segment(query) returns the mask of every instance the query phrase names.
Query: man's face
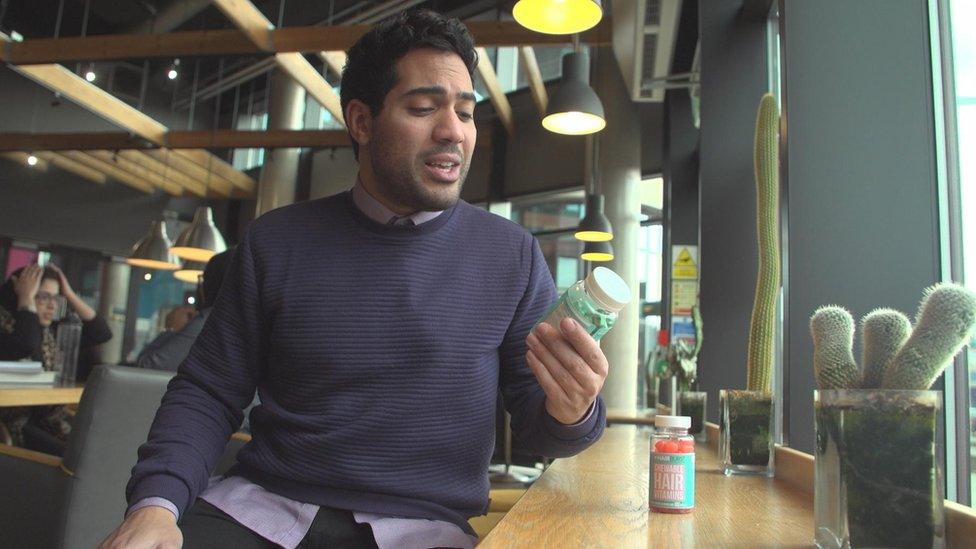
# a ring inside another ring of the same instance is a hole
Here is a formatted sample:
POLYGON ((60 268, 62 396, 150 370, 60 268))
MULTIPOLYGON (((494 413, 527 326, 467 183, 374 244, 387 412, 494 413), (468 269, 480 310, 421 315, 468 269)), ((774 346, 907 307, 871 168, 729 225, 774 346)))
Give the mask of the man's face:
POLYGON ((450 207, 456 203, 469 168, 476 138, 473 116, 475 101, 472 81, 461 58, 453 53, 426 48, 413 50, 397 62, 398 82, 386 97, 381 112, 372 119, 372 129, 369 141, 365 146, 378 189, 387 199, 403 209, 413 211, 439 211, 450 207))

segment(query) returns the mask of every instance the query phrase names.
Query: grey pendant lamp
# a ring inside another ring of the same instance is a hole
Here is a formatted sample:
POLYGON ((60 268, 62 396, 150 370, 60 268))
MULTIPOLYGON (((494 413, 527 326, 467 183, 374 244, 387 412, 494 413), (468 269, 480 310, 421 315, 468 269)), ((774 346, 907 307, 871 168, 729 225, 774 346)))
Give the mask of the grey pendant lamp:
POLYGON ((591 241, 585 243, 584 249, 580 256, 580 258, 586 261, 601 262, 610 261, 614 259, 614 253, 612 245, 610 241, 591 241))
POLYGON ((586 135, 598 132, 605 128, 606 124, 603 105, 596 93, 589 84, 589 56, 584 50, 565 54, 562 61, 563 70, 561 83, 550 99, 547 106, 547 114, 542 121, 543 127, 552 132, 565 135, 586 135))
POLYGON ((601 20, 603 12, 600 0, 519 0, 512 9, 513 18, 524 27, 537 32, 548 34, 570 34, 584 31, 593 27, 601 20))
POLYGON ((598 154, 599 136, 588 136, 586 140, 584 163, 584 173, 588 189, 586 197, 585 214, 581 220, 574 235, 576 239, 586 242, 601 242, 613 240, 613 231, 611 223, 604 213, 604 196, 598 193, 597 187, 599 178, 598 161, 598 154))
POLYGON ((212 209, 208 207, 197 207, 192 222, 178 237, 171 251, 180 258, 189 261, 206 262, 215 254, 225 251, 227 247, 224 239, 214 223, 212 209))
POLYGON ((604 213, 604 197, 600 194, 592 193, 587 195, 585 217, 581 220, 574 237, 580 241, 592 242, 608 241, 613 239, 613 231, 610 222, 604 213))
POLYGON ((199 283, 199 277, 203 274, 206 263, 202 262, 186 261, 180 268, 173 273, 174 278, 184 282, 195 284, 199 283))
POLYGON ((149 232, 134 245, 130 257, 126 259, 126 263, 133 266, 151 269, 174 270, 180 268, 178 260, 171 252, 171 243, 167 235, 164 222, 156 220, 152 222, 149 232))

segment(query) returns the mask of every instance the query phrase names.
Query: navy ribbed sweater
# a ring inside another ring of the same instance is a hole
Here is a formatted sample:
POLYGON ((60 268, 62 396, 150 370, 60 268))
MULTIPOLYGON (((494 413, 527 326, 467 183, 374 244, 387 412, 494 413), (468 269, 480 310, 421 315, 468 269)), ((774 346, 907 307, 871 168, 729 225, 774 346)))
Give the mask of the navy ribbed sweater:
POLYGON ((238 454, 239 464, 232 470, 276 493, 301 501, 356 511, 452 521, 471 533, 466 518, 487 512, 489 461, 493 450, 496 392, 500 387, 513 420, 513 433, 531 452, 552 457, 575 455, 599 438, 606 420, 602 399, 589 420, 578 426, 559 425, 544 409, 544 393, 525 362, 525 337, 556 297, 554 285, 536 240, 519 226, 462 201, 433 220, 415 227, 384 226, 360 213, 348 192, 271 211, 252 223, 237 250, 211 316, 164 397, 127 488, 129 503, 153 496, 168 498, 183 512, 202 490, 257 387, 261 402, 250 414, 253 439, 238 454))

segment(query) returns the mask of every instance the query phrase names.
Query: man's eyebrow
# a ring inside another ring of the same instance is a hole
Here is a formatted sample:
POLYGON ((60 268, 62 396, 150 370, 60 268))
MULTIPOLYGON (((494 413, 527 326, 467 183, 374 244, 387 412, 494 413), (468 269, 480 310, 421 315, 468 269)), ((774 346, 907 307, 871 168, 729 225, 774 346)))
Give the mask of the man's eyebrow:
MULTIPOLYGON (((447 90, 441 86, 426 86, 414 88, 402 94, 402 97, 405 97, 417 95, 432 95, 447 96, 447 90)), ((456 95, 458 99, 466 101, 477 102, 475 94, 471 92, 460 92, 456 95)))

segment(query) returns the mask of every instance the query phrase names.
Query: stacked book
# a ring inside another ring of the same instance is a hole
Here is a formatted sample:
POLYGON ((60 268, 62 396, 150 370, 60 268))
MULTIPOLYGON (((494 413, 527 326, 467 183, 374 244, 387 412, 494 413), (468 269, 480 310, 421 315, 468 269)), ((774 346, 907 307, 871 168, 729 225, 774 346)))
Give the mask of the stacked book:
POLYGON ((41 362, 35 361, 0 361, 0 384, 52 384, 55 382, 56 372, 52 371, 44 371, 41 362))

